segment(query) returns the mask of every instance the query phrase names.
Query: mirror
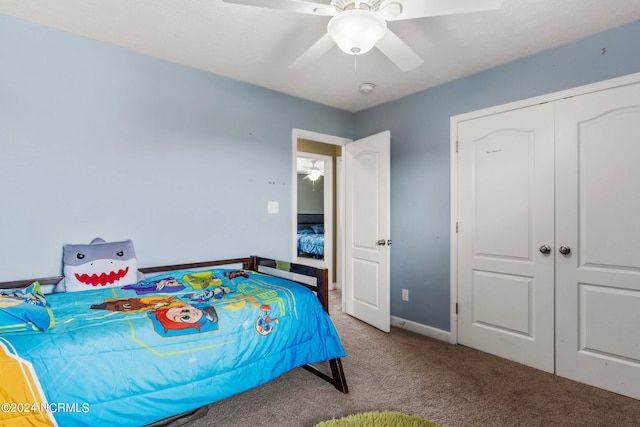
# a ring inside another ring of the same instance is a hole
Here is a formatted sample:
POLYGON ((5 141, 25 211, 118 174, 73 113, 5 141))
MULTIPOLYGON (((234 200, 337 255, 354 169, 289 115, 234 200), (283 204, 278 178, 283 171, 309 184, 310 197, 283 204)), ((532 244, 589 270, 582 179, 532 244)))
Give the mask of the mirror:
POLYGON ((299 257, 324 260, 324 210, 325 190, 324 185, 325 161, 310 155, 297 157, 297 252, 299 257))

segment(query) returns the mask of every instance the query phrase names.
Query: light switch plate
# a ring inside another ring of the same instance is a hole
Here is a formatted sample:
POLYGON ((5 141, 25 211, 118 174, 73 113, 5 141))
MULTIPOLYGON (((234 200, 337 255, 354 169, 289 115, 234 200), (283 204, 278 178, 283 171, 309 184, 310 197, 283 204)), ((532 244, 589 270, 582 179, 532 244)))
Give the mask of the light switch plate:
POLYGON ((279 202, 275 201, 270 201, 268 202, 268 206, 267 208, 268 214, 278 214, 279 212, 279 202))

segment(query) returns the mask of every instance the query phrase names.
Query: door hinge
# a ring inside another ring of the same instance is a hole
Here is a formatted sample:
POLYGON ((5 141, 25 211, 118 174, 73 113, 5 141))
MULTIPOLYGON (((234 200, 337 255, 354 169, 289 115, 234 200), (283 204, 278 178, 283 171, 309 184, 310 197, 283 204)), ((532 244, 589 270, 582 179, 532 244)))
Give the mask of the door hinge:
POLYGON ((457 234, 458 232, 458 222, 456 222, 456 227, 455 230, 457 234))
POLYGON ((457 154, 458 150, 458 141, 456 141, 455 151, 457 154))
POLYGON ((458 314, 458 303, 456 303, 455 306, 455 314, 458 314))

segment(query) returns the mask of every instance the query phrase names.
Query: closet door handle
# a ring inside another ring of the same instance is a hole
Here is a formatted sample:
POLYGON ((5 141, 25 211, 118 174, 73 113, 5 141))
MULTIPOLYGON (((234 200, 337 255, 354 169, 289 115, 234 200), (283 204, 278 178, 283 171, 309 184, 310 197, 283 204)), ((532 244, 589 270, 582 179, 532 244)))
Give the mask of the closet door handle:
POLYGON ((570 247, 563 245, 559 247, 559 252, 564 255, 568 255, 571 251, 570 247))
POLYGON ((540 245, 539 251, 543 254, 547 254, 551 252, 551 248, 549 245, 545 244, 541 246, 540 245))
POLYGON ((376 242, 377 244, 377 245, 381 246, 385 246, 386 245, 386 241, 383 239, 381 239, 376 242))

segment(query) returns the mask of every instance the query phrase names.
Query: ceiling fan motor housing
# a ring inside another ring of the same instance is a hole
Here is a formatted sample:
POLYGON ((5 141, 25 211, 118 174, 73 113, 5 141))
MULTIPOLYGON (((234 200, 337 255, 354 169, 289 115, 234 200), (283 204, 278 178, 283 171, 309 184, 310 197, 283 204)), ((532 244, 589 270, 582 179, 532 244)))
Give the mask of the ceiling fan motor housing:
POLYGON ((363 0, 357 2, 353 0, 332 0, 331 5, 335 7, 339 11, 343 11, 357 8, 375 11, 381 6, 382 0, 363 0))

